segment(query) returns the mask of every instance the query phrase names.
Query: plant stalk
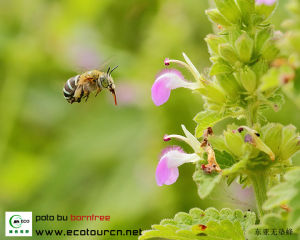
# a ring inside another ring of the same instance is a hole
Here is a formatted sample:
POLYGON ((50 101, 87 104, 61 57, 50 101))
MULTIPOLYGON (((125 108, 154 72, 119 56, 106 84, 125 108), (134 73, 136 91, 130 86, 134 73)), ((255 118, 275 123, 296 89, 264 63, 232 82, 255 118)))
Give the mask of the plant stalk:
POLYGON ((249 176, 251 180, 255 195, 256 199, 257 207, 259 213, 260 219, 264 214, 264 212, 262 206, 264 202, 265 202, 267 198, 267 193, 266 195, 267 189, 267 175, 265 171, 255 171, 257 172, 253 173, 250 175, 249 176))

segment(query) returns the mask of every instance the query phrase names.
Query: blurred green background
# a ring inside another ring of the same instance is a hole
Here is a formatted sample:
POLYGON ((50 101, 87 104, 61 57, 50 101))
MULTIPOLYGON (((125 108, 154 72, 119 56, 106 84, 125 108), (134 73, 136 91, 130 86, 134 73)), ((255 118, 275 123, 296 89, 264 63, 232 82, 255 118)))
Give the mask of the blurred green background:
MULTIPOLYGON (((221 188, 206 200, 199 200, 191 175, 194 169, 191 163, 180 167, 180 178, 173 186, 157 187, 155 180, 155 170, 160 151, 169 144, 162 141, 164 133, 181 133, 180 124, 184 124, 192 133, 195 126, 191 118, 203 108, 201 96, 182 89, 172 92, 170 100, 163 106, 157 107, 152 103, 150 90, 156 74, 163 68, 164 57, 183 59, 180 52, 184 51, 201 71, 210 66, 207 48, 203 38, 213 30, 203 11, 209 7, 208 1, 194 0, 128 0, 124 1, 104 0, 0 0, 0 162, 0 181, 1 239, 4 238, 4 211, 33 211, 33 215, 71 215, 84 215, 95 214, 111 216, 111 223, 89 223, 83 222, 59 224, 55 223, 36 223, 33 228, 82 229, 88 228, 101 229, 148 229, 163 218, 173 217, 177 211, 187 211, 191 208, 214 206, 218 208, 234 206, 244 209, 253 208, 251 190, 243 191, 235 184, 230 190, 221 188), (69 105, 63 97, 62 88, 67 79, 79 73, 99 67, 108 61, 109 66, 120 65, 113 75, 115 80, 119 105, 115 108, 110 92, 103 91, 97 98, 91 97, 87 103, 69 105)), ((299 111, 288 99, 280 113, 267 112, 268 120, 300 126, 299 111)), ((277 12, 273 18, 278 30, 282 21, 288 14, 284 7, 285 1, 281 1, 277 12)), ((217 131, 221 131, 227 122, 216 127, 217 131)), ((116 239, 136 239, 137 237, 119 237, 116 239)))

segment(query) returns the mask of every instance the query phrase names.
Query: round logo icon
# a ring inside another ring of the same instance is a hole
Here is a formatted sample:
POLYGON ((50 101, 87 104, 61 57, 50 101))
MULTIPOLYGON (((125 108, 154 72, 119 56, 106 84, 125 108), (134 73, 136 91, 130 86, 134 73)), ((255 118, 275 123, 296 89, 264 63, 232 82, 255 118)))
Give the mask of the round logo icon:
POLYGON ((14 228, 20 228, 22 224, 22 219, 20 215, 14 215, 10 218, 9 222, 10 226, 14 228))

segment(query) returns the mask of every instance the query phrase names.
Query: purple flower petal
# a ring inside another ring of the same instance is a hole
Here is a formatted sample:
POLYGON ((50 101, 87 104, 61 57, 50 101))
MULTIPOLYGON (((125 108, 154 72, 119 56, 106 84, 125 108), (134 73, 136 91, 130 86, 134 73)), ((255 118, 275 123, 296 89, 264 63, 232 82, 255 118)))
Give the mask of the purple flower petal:
POLYGON ((168 70, 165 70, 160 73, 157 77, 152 87, 151 94, 152 92, 152 99, 155 105, 159 106, 163 104, 169 99, 172 88, 173 89, 186 86, 186 82, 187 83, 182 75, 179 71, 172 69, 168 70))
POLYGON ((184 163, 193 162, 200 160, 200 158, 196 153, 188 154, 183 151, 181 147, 175 146, 170 146, 172 147, 168 147, 162 151, 162 154, 156 170, 156 180, 158 185, 160 186, 173 184, 177 179, 179 175, 178 167, 184 163))
POLYGON ((256 0, 256 4, 260 5, 263 4, 268 5, 272 5, 277 1, 275 0, 256 0))
POLYGON ((171 168, 168 167, 168 159, 166 156, 162 158, 160 160, 156 170, 156 180, 158 185, 161 186, 165 184, 166 185, 170 185, 174 183, 177 179, 179 175, 179 171, 177 167, 171 168))

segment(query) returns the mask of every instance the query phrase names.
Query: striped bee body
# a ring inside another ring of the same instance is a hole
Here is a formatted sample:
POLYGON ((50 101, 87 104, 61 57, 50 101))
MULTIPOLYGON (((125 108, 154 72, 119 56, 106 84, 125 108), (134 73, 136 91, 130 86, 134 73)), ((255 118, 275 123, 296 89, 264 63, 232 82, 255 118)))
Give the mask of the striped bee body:
POLYGON ((67 101, 72 104, 74 102, 81 102, 81 99, 84 98, 88 99, 90 93, 96 91, 96 96, 103 89, 107 89, 111 92, 114 97, 115 105, 117 105, 115 90, 115 85, 111 75, 112 71, 117 68, 115 67, 110 71, 109 67, 107 73, 96 70, 89 71, 78 75, 67 80, 64 86, 63 91, 64 96, 67 101))
MULTIPOLYGON (((74 94, 76 90, 78 85, 78 81, 80 77, 80 75, 78 75, 76 76, 71 78, 67 80, 67 81, 64 86, 63 91, 63 93, 65 98, 68 102, 73 103, 75 101, 74 94)), ((81 98, 76 101, 79 102, 80 102, 81 98)))

